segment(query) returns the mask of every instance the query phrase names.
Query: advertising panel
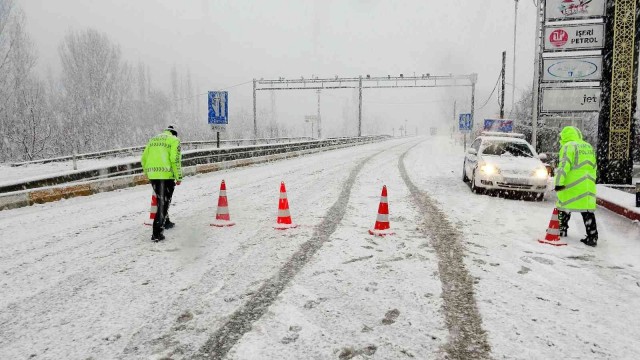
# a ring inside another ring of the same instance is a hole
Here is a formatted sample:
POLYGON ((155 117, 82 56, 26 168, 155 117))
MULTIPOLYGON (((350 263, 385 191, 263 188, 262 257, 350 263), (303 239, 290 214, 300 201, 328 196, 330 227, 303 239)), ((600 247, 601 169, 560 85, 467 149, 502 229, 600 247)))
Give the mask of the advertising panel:
POLYGON ((542 82, 570 81, 600 81, 602 77, 602 56, 586 56, 582 57, 543 58, 543 71, 542 82))
POLYGON ((546 26, 544 30, 544 51, 550 51, 581 50, 594 50, 603 48, 604 44, 604 23, 597 23, 595 24, 587 24, 560 26, 546 26))
POLYGON ((605 15, 605 8, 606 0, 546 0, 545 7, 545 21, 557 21, 583 19, 602 17, 605 15))
POLYGON ((596 112, 600 110, 600 96, 601 92, 600 88, 590 87, 574 87, 570 88, 542 88, 542 100, 541 111, 546 113, 555 112, 596 112))

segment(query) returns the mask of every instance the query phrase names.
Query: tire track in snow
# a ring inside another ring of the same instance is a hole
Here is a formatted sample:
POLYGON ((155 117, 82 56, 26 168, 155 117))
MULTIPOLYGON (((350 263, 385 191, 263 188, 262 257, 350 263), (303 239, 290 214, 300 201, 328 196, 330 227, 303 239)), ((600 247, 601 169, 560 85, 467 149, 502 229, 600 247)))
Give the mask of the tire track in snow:
MULTIPOLYGON (((311 239, 301 245, 300 249, 293 254, 274 276, 267 280, 243 306, 230 315, 228 320, 216 331, 212 335, 200 349, 199 353, 195 355, 192 359, 223 359, 235 344, 252 328, 252 324, 263 316, 279 295, 296 275, 308 262, 330 237, 334 233, 346 212, 351 191, 357 176, 367 162, 381 153, 390 149, 386 149, 377 152, 370 156, 360 161, 356 167, 352 169, 349 176, 342 186, 343 189, 337 201, 331 207, 322 222, 315 228, 311 239)), ((404 143, 393 147, 407 145, 404 143)))
POLYGON ((443 309, 446 325, 449 331, 448 343, 443 346, 449 358, 456 359, 490 359, 491 348, 488 342, 486 333, 482 326, 482 320, 477 308, 474 293, 473 280, 466 268, 463 259, 464 253, 463 236, 448 219, 444 212, 438 207, 436 202, 425 192, 416 187, 409 177, 403 161, 413 146, 401 155, 398 164, 402 177, 420 210, 424 213, 424 221, 421 227, 423 234, 431 239, 438 258, 438 268, 442 286, 443 309))

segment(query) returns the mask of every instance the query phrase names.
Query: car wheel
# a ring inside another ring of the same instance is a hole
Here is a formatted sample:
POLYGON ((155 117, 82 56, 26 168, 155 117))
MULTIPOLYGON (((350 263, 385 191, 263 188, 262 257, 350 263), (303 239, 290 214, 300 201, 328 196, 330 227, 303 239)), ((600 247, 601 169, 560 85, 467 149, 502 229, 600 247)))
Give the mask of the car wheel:
POLYGON ((463 164, 462 177, 463 182, 466 183, 470 180, 469 179, 467 176, 466 171, 466 160, 463 164))
POLYGON ((479 194, 483 194, 485 190, 483 188, 476 186, 475 176, 476 172, 476 169, 474 169, 472 175, 470 182, 471 184, 471 191, 474 193, 479 194))

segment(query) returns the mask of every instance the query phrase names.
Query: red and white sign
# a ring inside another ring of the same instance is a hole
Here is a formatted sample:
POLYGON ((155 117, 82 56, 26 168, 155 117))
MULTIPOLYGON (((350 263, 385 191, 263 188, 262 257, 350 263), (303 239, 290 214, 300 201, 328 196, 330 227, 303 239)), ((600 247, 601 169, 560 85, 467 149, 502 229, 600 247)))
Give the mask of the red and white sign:
POLYGON ((545 26, 544 49, 546 51, 581 50, 594 50, 603 48, 604 44, 604 23, 595 23, 593 24, 585 24, 561 26, 545 26))
POLYGON ((604 17, 605 11, 606 0, 546 0, 545 5, 545 21, 571 20, 604 17))
POLYGON ((557 29, 553 31, 552 31, 550 35, 549 36, 549 40, 553 46, 558 47, 560 47, 559 48, 563 46, 567 43, 569 36, 567 32, 565 30, 561 29, 557 29))

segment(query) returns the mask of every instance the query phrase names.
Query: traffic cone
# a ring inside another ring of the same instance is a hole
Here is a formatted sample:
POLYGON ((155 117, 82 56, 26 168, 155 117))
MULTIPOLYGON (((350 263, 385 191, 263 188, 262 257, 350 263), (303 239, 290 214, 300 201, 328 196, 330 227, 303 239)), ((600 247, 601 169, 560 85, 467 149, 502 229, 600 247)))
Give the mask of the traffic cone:
POLYGON ((232 226, 236 224, 230 220, 230 216, 228 208, 228 203, 226 193, 226 185, 224 180, 222 180, 219 193, 218 205, 216 214, 216 218, 211 226, 221 227, 232 226))
POLYGON ((157 212, 157 198, 155 194, 156 193, 153 193, 151 199, 151 203, 150 210, 149 219, 145 220, 144 225, 152 226, 157 212))
POLYGON ((538 242, 545 244, 548 244, 556 246, 564 246, 568 244, 560 241, 559 220, 558 216, 559 212, 557 208, 554 208, 550 222, 544 239, 538 239, 538 242))
POLYGON ((280 196, 278 210, 277 224, 273 227, 276 229, 283 230, 297 227, 297 224, 293 224, 291 219, 285 185, 284 182, 281 182, 280 191, 280 196))
POLYGON ((387 190, 386 185, 382 187, 382 192, 377 217, 374 228, 369 230, 369 234, 379 236, 391 235, 395 234, 390 228, 389 218, 389 214, 387 198, 387 190))

